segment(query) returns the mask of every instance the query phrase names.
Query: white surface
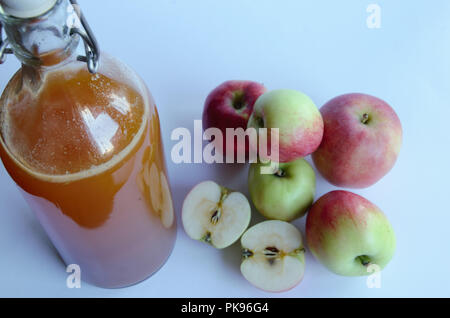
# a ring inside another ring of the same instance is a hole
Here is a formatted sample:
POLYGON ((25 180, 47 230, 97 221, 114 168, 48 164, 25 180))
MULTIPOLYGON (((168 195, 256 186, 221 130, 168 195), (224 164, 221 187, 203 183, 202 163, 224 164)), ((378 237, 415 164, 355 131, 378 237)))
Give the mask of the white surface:
MULTIPOLYGON (((271 295, 255 289, 239 273, 240 256, 238 243, 222 252, 188 239, 180 225, 175 249, 167 264, 150 279, 134 287, 117 290, 106 290, 83 284, 81 289, 67 289, 65 269, 43 231, 5 171, 0 167, 0 296, 132 296, 195 297, 200 296, 239 297, 328 297, 450 296, 449 181, 450 54, 450 2, 446 0, 426 1, 349 1, 201 0, 137 0, 124 2, 120 0, 84 1, 80 3, 103 49, 117 56, 137 70, 146 81, 158 104, 167 160, 176 210, 180 212, 182 200, 192 186, 206 179, 211 179, 248 194, 246 182, 247 167, 236 165, 174 165, 170 159, 170 151, 175 142, 170 140, 170 132, 177 127, 188 127, 192 132, 194 119, 201 119, 204 98, 215 86, 228 79, 250 79, 264 82, 269 89, 290 88, 303 90, 320 106, 336 95, 349 92, 366 92, 383 98, 393 106, 401 119, 404 131, 404 144, 397 164, 387 176, 369 189, 355 191, 375 203, 387 214, 396 230, 398 252, 382 274, 381 289, 367 289, 366 278, 346 278, 331 274, 307 252, 305 278, 299 286, 287 293, 271 295), (378 3, 382 10, 382 29, 368 29, 366 7, 373 2, 378 3)), ((19 64, 10 56, 7 63, 1 66, 0 87, 4 87, 19 64)), ((318 176, 317 197, 335 188, 318 176)), ((305 218, 294 223, 304 232, 305 218)), ((253 222, 261 219, 255 210, 253 222)))
POLYGON ((55 4, 57 0, 1 0, 0 3, 5 13, 9 14, 9 15, 21 18, 26 18, 35 17, 40 15, 48 11, 55 4))

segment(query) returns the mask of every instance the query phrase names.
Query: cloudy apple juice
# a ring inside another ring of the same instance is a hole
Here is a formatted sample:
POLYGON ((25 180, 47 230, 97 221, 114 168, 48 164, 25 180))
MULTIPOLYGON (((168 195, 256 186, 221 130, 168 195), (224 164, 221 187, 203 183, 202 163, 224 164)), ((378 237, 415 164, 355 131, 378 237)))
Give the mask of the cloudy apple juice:
POLYGON ((153 101, 146 88, 138 78, 126 79, 118 75, 121 70, 113 59, 105 58, 102 69, 96 74, 89 73, 84 64, 66 69, 37 74, 30 70, 20 71, 12 78, 1 100, 1 129, 0 154, 5 167, 19 188, 66 264, 76 264, 80 266, 82 279, 99 286, 111 288, 127 286, 147 278, 165 262, 173 246, 175 237, 175 220, 163 154, 158 115, 153 101), (40 81, 37 85, 28 79, 37 77, 40 81))

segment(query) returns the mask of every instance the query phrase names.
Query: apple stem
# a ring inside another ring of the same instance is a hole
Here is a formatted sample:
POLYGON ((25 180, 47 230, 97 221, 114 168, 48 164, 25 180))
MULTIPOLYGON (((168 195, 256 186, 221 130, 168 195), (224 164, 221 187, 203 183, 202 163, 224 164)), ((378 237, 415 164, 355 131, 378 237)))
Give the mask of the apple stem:
POLYGON ((371 264, 371 261, 369 256, 365 255, 362 255, 357 257, 357 259, 360 261, 363 266, 367 266, 371 264))
POLYGON ((221 194, 220 203, 222 203, 226 198, 230 192, 231 191, 226 188, 222 187, 221 190, 221 194))
POLYGON ((296 249, 294 252, 295 254, 299 254, 304 253, 306 252, 305 248, 298 248, 300 249, 296 249))
POLYGON ((234 109, 239 110, 243 109, 246 106, 245 101, 245 92, 241 91, 237 91, 233 93, 232 105, 234 109))
POLYGON ((363 124, 367 124, 369 122, 369 118, 370 119, 368 114, 366 113, 363 114, 362 122, 363 124))
POLYGON ((255 119, 257 127, 260 128, 264 127, 265 123, 264 124, 264 119, 261 117, 256 117, 255 119))
POLYGON ((251 250, 247 249, 243 249, 242 252, 243 259, 244 257, 245 259, 250 257, 253 256, 253 252, 251 250))
POLYGON ((202 239, 203 241, 209 244, 211 244, 211 234, 212 233, 208 232, 206 234, 202 239))
POLYGON ((280 177, 284 177, 286 173, 285 172, 285 171, 280 168, 274 173, 275 176, 280 177))

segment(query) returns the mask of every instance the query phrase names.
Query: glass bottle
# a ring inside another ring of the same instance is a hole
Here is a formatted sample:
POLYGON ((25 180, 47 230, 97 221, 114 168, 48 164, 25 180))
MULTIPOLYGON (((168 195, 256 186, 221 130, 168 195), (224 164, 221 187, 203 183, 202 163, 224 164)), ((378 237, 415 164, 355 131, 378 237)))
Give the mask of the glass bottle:
POLYGON ((0 0, 0 19, 8 39, 2 43, 1 57, 13 51, 22 64, 21 68, 12 78, 0 98, 0 156, 6 169, 19 188, 66 264, 80 265, 82 279, 97 286, 109 288, 123 287, 142 281, 162 266, 172 250, 176 234, 175 218, 163 154, 158 114, 153 100, 143 81, 133 71, 116 59, 99 51, 97 42, 73 0, 36 1, 52 4, 46 11, 32 16, 11 10, 8 3, 18 4, 26 0, 0 0), (84 41, 85 55, 79 55, 80 43, 84 41))

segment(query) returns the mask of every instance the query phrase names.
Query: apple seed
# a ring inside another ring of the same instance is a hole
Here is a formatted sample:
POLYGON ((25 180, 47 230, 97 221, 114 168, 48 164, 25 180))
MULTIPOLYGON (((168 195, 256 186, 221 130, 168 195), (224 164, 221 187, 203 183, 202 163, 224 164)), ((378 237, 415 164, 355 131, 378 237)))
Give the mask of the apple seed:
POLYGON ((211 223, 215 225, 217 224, 220 218, 221 214, 220 209, 217 209, 213 214, 211 218, 211 223))

